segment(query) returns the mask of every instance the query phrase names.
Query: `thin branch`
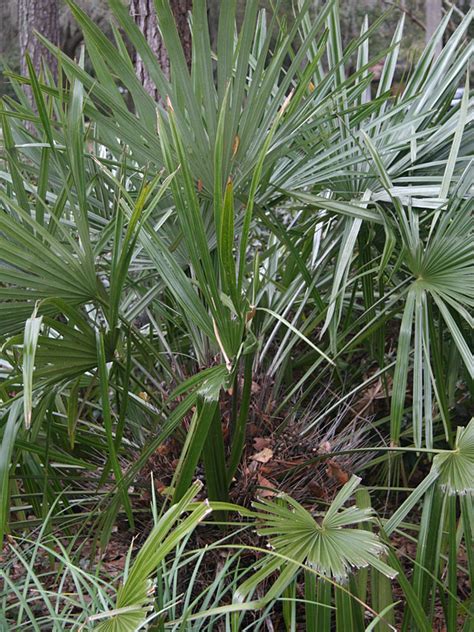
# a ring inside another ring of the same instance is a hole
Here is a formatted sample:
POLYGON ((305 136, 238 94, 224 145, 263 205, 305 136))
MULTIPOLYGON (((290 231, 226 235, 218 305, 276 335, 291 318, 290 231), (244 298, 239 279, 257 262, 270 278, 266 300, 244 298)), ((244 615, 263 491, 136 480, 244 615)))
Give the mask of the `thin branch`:
POLYGON ((387 5, 392 6, 398 9, 402 12, 406 14, 412 21, 424 31, 426 31, 426 25, 415 15, 410 10, 403 6, 395 2, 388 0, 382 0, 383 3, 387 5))

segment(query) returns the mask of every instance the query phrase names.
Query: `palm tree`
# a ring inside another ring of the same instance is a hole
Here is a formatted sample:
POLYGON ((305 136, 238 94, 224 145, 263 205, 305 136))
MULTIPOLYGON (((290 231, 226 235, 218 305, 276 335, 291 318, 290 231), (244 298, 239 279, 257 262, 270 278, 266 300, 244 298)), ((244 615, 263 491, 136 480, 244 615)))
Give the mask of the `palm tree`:
MULTIPOLYGON (((231 511, 227 494, 246 467, 242 460, 250 423, 258 414, 285 427, 300 420, 304 436, 363 393, 377 379, 388 406, 374 426, 388 441, 378 462, 391 467, 397 454, 441 453, 455 459, 437 459, 432 471, 391 519, 380 522, 389 535, 402 527, 410 509, 426 498, 422 559, 434 550, 429 572, 401 585, 419 629, 431 629, 424 605, 434 606, 435 585, 450 588, 446 611, 451 625, 458 606, 453 577, 462 532, 470 543, 469 507, 463 509, 463 527, 457 531, 457 505, 435 484, 439 478, 449 492, 468 492, 464 474, 472 464, 472 426, 460 433, 451 409, 473 370, 467 343, 473 302, 472 255, 467 236, 472 230, 472 100, 465 75, 473 44, 464 40, 473 16, 468 13, 437 58, 435 50, 450 21, 448 13, 396 98, 390 94, 404 26, 402 18, 386 51, 370 57, 372 29, 365 19, 358 39, 343 50, 337 1, 326 2, 313 18, 304 1, 290 26, 259 11, 258 2, 248 2, 238 31, 234 1, 221 13, 216 51, 211 49, 205 0, 195 0, 193 8, 193 60, 190 68, 168 2, 155 3, 172 72, 168 76, 121 0, 110 0, 116 22, 115 44, 75 4, 70 6, 84 33, 87 57, 74 61, 42 37, 41 42, 56 56, 68 81, 57 87, 30 69, 28 83, 36 100, 33 108, 16 84, 17 100, 7 99, 1 112, 4 168, 0 172, 0 298, 1 371, 0 528, 22 525, 25 511, 40 518, 51 509, 52 520, 93 521, 104 546, 120 510, 134 527, 131 487, 148 459, 172 437, 179 449, 167 487, 173 502, 179 505, 201 465, 209 497, 219 517, 231 511), (169 98, 158 104, 137 77, 122 32, 143 60, 158 94, 169 98), (252 399, 254 383, 265 374, 262 411, 252 399), (384 66, 376 89, 369 69, 382 58, 384 66), (460 105, 450 106, 457 86, 466 81, 460 105), (440 524, 457 536, 446 543, 440 524), (461 484, 448 480, 453 467, 461 484)), ((358 483, 355 478, 320 516, 286 497, 259 504, 251 515, 275 549, 270 568, 264 564, 250 583, 239 579, 233 609, 256 607, 249 594, 274 571, 278 576, 269 601, 291 590, 296 567, 326 576, 318 601, 333 603, 323 587, 340 579, 350 564, 371 563, 375 573, 384 574, 377 554, 384 554, 404 582, 394 553, 368 532, 355 535, 351 525, 373 525, 370 512, 342 508, 358 483), (320 556, 338 544, 339 528, 347 536, 332 559, 320 556), (300 549, 290 549, 293 525, 297 525, 300 549), (360 558, 350 547, 360 542, 360 558)), ((339 589, 334 595, 340 613, 354 612, 350 595, 339 589)), ((378 595, 378 613, 394 603, 378 595)), ((365 422, 357 412, 354 424, 365 422)))

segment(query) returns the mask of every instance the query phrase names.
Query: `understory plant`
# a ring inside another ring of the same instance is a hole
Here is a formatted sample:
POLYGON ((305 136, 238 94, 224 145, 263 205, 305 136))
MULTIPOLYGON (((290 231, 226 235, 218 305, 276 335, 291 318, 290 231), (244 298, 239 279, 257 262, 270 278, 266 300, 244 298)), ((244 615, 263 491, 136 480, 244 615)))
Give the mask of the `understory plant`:
MULTIPOLYGON (((290 631, 304 620, 307 630, 388 630, 397 626, 404 601, 402 630, 430 630, 440 612, 448 632, 469 626, 470 601, 458 595, 459 576, 472 578, 472 426, 467 411, 474 369, 469 343, 474 293, 472 238, 473 104, 468 77, 474 44, 467 38, 473 15, 448 11, 427 47, 406 74, 401 91, 392 93, 404 26, 403 15, 384 51, 371 55, 371 38, 381 24, 362 21, 360 36, 343 49, 337 0, 312 8, 310 0, 296 0, 289 25, 251 0, 237 28, 235 0, 230 0, 220 14, 216 47, 211 47, 205 0, 194 0, 190 21, 194 54, 188 68, 168 1, 155 0, 158 23, 172 66, 168 79, 121 0, 110 0, 115 41, 110 41, 78 5, 68 4, 84 35, 84 49, 75 61, 48 41, 42 41, 58 60, 57 78, 48 69, 22 77, 9 73, 16 97, 3 99, 0 198, 0 538, 46 523, 56 543, 47 550, 54 560, 61 538, 90 538, 103 553, 118 526, 136 531, 143 521, 142 480, 157 463, 164 477, 155 529, 176 529, 167 541, 164 530, 155 556, 153 530, 114 598, 112 584, 80 572, 72 550, 61 558, 78 596, 55 607, 41 579, 35 580, 35 556, 18 558, 26 569, 13 606, 2 596, 16 623, 40 630, 30 606, 31 590, 43 590, 47 617, 71 617, 82 607, 81 624, 104 629, 214 629, 260 629, 275 617, 290 631), (205 565, 208 553, 196 545, 194 528, 207 511, 210 502, 209 548, 227 553, 213 580, 200 587, 188 560, 205 565), (291 472, 319 466, 334 474, 330 490, 281 489, 291 472), (339 414, 353 443, 333 450, 334 437, 311 446, 311 437, 339 414), (272 446, 289 434, 307 451, 289 464, 275 461, 272 446), (144 61, 162 99, 155 103, 135 75, 131 50, 144 61), (354 477, 340 465, 342 458, 368 455, 354 477), (255 526, 262 541, 236 543, 238 534, 255 526), (400 559, 399 538, 415 544, 414 559, 400 559), (238 492, 251 479, 255 488, 253 509, 238 492), (263 436, 267 452, 252 456, 252 441, 263 436), (205 482, 205 492, 193 503, 196 476, 205 482), (196 580, 179 593, 183 572, 196 580), (157 579, 157 596, 147 592, 151 577, 157 579), (459 85, 465 87, 460 103, 452 102, 459 85), (377 63, 383 66, 377 82, 372 71, 377 63), (357 506, 343 507, 353 497, 357 506)), ((16 584, 6 571, 3 590, 16 584)))

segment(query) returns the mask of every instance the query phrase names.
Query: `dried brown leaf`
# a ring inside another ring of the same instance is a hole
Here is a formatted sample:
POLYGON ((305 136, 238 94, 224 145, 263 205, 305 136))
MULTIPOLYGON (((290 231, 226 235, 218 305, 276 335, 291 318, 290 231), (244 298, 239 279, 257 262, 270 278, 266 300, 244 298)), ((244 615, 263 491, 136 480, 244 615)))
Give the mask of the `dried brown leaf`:
POLYGON ((272 459, 273 457, 273 451, 269 448, 263 448, 261 451, 256 453, 250 457, 251 460, 256 461, 260 463, 266 463, 272 459))

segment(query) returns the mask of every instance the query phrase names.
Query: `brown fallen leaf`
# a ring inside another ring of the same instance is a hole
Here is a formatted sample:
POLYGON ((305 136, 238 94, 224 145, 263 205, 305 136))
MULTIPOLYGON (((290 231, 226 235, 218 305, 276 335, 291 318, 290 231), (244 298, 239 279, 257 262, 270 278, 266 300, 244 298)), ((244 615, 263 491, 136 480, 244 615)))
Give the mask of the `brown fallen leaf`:
POLYGON ((338 462, 333 459, 328 461, 326 471, 329 477, 336 479, 341 486, 347 483, 350 477, 348 473, 342 468, 338 462))
POLYGON ((260 464, 259 463, 255 461, 251 461, 248 466, 248 472, 252 475, 254 475, 257 470, 260 466, 260 464))
POLYGON ((325 499, 327 498, 327 490, 326 490, 320 485, 314 481, 310 481, 308 484, 308 490, 314 498, 325 499))
POLYGON ((261 451, 265 448, 269 448, 270 447, 272 442, 270 437, 255 437, 253 440, 254 447, 257 451, 261 451))
POLYGON ((274 474, 276 470, 281 470, 281 469, 278 464, 273 461, 274 462, 270 462, 267 464, 261 464, 259 468, 259 472, 263 475, 272 475, 274 474))
POLYGON ((248 432, 249 436, 254 437, 256 436, 259 431, 258 426, 254 423, 250 423, 248 426, 248 432))
POLYGON ((258 486, 264 488, 258 490, 258 496, 262 498, 276 496, 277 492, 274 485, 266 478, 258 474, 258 486))
POLYGON ((263 448, 261 451, 256 453, 250 457, 251 460, 256 461, 260 463, 266 463, 272 459, 273 457, 273 451, 269 448, 263 448))

